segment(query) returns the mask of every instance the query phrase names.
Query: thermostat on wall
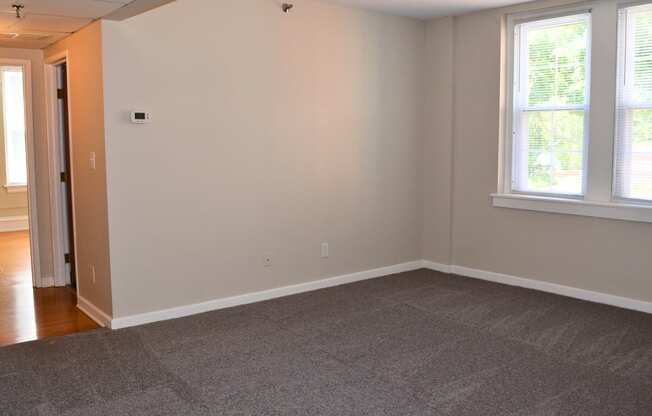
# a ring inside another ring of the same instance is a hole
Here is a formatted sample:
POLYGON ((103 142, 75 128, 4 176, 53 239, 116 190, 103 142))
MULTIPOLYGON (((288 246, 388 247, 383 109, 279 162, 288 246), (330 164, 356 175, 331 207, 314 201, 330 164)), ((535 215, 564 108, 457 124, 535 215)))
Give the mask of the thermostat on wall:
POLYGON ((132 111, 131 114, 131 122, 136 124, 140 124, 151 123, 152 117, 151 118, 151 113, 143 111, 132 111))

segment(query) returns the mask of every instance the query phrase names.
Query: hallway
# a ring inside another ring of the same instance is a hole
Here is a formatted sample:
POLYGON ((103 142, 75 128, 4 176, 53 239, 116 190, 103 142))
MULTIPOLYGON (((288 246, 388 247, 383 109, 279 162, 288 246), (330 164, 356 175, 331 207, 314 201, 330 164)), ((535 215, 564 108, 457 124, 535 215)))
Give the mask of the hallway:
POLYGON ((71 288, 53 288, 33 289, 32 284, 29 245, 29 231, 14 232, 0 233, 0 346, 4 346, 43 338, 51 336, 56 336, 98 328, 97 324, 76 308, 76 294, 71 288))

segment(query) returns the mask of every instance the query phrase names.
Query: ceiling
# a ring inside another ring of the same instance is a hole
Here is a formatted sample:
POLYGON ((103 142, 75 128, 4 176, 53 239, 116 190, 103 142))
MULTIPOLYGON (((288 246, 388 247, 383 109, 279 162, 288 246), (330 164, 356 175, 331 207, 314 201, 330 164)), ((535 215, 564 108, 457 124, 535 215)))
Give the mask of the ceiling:
POLYGON ((82 28, 94 20, 110 14, 130 3, 133 0, 0 0, 0 47, 29 48, 39 49, 47 46, 82 28), (22 18, 18 19, 15 12, 12 8, 12 4, 20 4, 24 6, 21 12, 22 18))
MULTIPOLYGON (((87 25, 94 20, 104 17, 119 20, 135 15, 175 0, 0 0, 0 47, 41 49, 63 38, 87 25), (20 4, 24 6, 21 12, 22 17, 18 19, 15 12, 12 8, 12 4, 20 4)), ((380 12, 424 19, 440 16, 456 15, 468 12, 526 2, 528 0, 329 0, 350 6, 363 8, 380 12)))
POLYGON ((347 5, 392 14, 422 19, 426 19, 443 16, 457 15, 469 12, 527 2, 528 0, 329 0, 347 5))

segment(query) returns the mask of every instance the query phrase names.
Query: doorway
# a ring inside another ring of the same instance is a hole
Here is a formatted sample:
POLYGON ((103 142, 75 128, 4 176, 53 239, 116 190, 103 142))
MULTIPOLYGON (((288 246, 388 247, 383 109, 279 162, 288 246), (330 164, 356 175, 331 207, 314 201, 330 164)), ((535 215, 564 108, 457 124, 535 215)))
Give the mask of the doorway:
POLYGON ((0 59, 0 303, 3 314, 0 318, 4 330, 0 332, 0 344, 6 339, 28 339, 34 331, 34 298, 33 287, 40 284, 39 274, 40 270, 39 263, 36 194, 34 171, 34 154, 31 111, 32 107, 30 61, 6 59, 0 59))
POLYGON ((4 59, 0 59, 0 243, 3 253, 0 263, 1 284, 6 285, 8 281, 37 286, 35 277, 39 272, 38 237, 34 169, 33 127, 31 115, 31 84, 30 61, 4 59))
POLYGON ((62 229, 64 260, 64 282, 74 289, 77 285, 75 254, 75 241, 73 217, 72 178, 72 172, 69 117, 68 86, 68 79, 67 62, 63 61, 55 65, 56 87, 57 103, 56 107, 57 133, 55 137, 59 151, 56 156, 60 167, 58 197, 62 209, 60 221, 62 229))
POLYGON ((51 178, 50 189, 54 275, 55 286, 69 286, 77 291, 77 277, 78 267, 75 253, 76 245, 74 198, 74 171, 72 161, 73 152, 70 125, 69 63, 67 52, 51 58, 46 63, 46 96, 48 111, 48 140, 50 159, 50 174, 51 178))

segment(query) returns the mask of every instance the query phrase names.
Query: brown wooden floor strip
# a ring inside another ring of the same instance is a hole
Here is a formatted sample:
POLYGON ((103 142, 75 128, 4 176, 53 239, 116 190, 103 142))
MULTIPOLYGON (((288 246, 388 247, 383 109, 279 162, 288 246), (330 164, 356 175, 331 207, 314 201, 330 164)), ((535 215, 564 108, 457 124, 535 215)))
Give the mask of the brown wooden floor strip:
POLYGON ((29 243, 29 233, 25 231, 16 232, 0 233, 0 346, 4 346, 54 336, 58 336, 98 328, 97 324, 76 308, 76 294, 71 288, 53 288, 33 289, 32 284, 29 243))

